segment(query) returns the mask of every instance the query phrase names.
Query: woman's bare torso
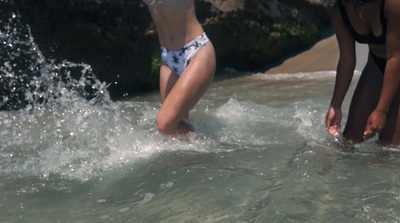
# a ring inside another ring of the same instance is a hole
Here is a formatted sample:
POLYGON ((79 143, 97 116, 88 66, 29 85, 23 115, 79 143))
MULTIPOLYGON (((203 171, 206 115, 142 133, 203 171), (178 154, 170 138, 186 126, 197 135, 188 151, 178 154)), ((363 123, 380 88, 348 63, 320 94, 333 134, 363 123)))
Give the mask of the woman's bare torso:
POLYGON ((195 10, 194 0, 174 0, 150 6, 149 5, 149 10, 156 26, 159 38, 160 44, 170 50, 179 50, 187 43, 199 36, 204 32, 196 17, 195 10))

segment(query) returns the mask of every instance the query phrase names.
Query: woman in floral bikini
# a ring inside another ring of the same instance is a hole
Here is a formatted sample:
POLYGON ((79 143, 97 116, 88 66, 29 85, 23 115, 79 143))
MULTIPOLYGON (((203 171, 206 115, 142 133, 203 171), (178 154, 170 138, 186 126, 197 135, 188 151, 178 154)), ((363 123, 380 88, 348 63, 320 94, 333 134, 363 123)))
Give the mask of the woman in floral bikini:
POLYGON ((212 44, 207 37, 196 16, 194 0, 143 0, 148 7, 156 27, 161 48, 161 52, 162 62, 160 70, 160 92, 162 104, 156 120, 160 132, 167 135, 180 135, 185 134, 194 130, 192 126, 184 120, 190 111, 200 99, 209 87, 213 79, 216 67, 216 61, 214 49, 212 44))

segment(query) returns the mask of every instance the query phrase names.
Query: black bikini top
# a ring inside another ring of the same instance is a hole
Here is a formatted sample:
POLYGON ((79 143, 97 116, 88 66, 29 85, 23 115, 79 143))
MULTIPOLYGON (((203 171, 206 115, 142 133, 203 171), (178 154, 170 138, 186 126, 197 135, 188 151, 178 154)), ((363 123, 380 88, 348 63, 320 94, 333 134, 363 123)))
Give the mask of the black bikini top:
POLYGON ((385 44, 386 42, 387 19, 384 16, 384 6, 385 0, 382 0, 381 8, 380 13, 380 18, 382 29, 382 34, 378 37, 373 35, 373 33, 372 33, 368 35, 361 35, 356 32, 353 27, 349 19, 344 5, 342 1, 340 0, 338 2, 339 9, 342 16, 343 21, 345 25, 352 35, 355 40, 360 43, 375 44, 385 44))

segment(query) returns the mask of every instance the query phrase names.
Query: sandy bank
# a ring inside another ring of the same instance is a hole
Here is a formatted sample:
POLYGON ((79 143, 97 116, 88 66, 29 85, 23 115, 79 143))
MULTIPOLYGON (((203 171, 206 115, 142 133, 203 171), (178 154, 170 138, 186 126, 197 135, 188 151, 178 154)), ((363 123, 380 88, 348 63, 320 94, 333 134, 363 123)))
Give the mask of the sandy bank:
MULTIPOLYGON (((307 50, 287 59, 281 64, 275 67, 270 68, 266 72, 267 74, 288 73, 310 72, 321 71, 332 71, 336 70, 337 63, 339 56, 339 52, 335 34, 328 37, 318 42, 308 50, 307 50)), ((357 62, 356 69, 361 71, 366 62, 368 52, 368 48, 366 45, 356 44, 357 54, 357 62)))

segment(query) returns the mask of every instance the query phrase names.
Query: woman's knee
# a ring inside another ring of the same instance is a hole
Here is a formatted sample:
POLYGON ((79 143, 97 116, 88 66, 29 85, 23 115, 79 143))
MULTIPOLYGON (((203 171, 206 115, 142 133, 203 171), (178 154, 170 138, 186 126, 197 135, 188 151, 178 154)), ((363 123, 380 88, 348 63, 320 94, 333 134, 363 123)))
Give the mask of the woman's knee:
POLYGON ((177 125, 175 124, 171 121, 160 115, 158 115, 156 119, 157 126, 159 131, 160 132, 164 134, 171 134, 176 128, 177 125))
POLYGON ((188 134, 186 133, 195 131, 194 130, 194 128, 189 124, 182 120, 181 120, 176 123, 173 119, 172 121, 161 117, 162 116, 158 116, 156 120, 159 132, 165 135, 188 134))

